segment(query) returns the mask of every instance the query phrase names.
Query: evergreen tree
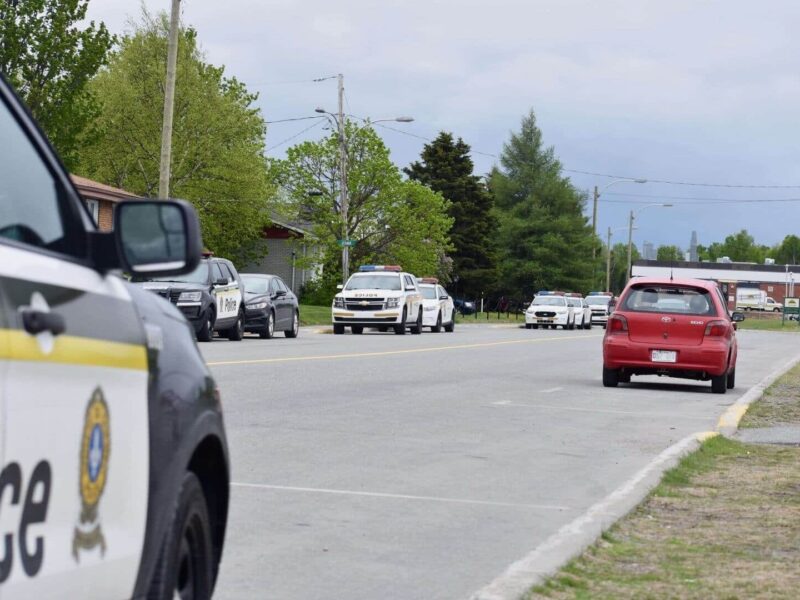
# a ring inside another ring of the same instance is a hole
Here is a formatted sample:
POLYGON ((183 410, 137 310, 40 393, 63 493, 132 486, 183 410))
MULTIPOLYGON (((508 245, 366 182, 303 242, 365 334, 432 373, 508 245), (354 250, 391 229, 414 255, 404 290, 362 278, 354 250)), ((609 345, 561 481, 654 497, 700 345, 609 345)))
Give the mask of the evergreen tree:
POLYGON ((584 212, 586 197, 573 186, 569 180, 561 175, 561 166, 552 147, 544 147, 541 133, 532 110, 523 120, 520 131, 513 134, 503 150, 499 167, 493 170, 490 180, 490 189, 494 195, 499 225, 500 269, 502 284, 507 293, 529 296, 538 288, 561 289, 585 292, 591 287, 594 267, 591 257, 594 242, 590 226, 584 212))
POLYGON ((429 187, 450 201, 449 215, 454 219, 450 235, 452 246, 453 274, 459 276, 459 287, 467 297, 476 297, 491 290, 495 280, 495 261, 494 240, 496 233, 496 221, 492 213, 493 199, 481 179, 473 173, 474 165, 469 155, 471 147, 461 139, 455 140, 452 134, 442 131, 433 142, 424 146, 420 161, 413 163, 404 170, 409 177, 429 187))

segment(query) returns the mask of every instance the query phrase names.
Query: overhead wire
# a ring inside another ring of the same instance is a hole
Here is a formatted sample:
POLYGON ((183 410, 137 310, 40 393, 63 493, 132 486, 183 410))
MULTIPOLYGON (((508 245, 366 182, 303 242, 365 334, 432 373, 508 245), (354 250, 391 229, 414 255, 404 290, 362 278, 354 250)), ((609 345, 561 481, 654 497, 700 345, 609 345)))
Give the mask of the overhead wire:
POLYGON ((325 122, 326 121, 320 120, 308 127, 289 137, 274 145, 267 148, 264 152, 269 152, 293 140, 307 132, 311 130, 325 122))

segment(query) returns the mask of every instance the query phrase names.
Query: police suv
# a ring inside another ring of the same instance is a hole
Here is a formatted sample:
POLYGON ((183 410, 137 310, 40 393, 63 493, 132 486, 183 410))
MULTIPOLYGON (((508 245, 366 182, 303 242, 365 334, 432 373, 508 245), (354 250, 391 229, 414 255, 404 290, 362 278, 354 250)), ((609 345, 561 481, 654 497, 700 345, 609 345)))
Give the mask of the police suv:
POLYGON ((438 333, 443 329, 448 332, 453 332, 455 325, 455 307, 452 299, 443 287, 438 282, 438 278, 424 277, 418 280, 420 290, 423 297, 423 327, 430 327, 432 332, 438 333))
POLYGON ((184 275, 169 275, 161 277, 138 277, 133 280, 141 283, 142 287, 156 293, 177 306, 193 327, 198 340, 204 342, 211 341, 213 332, 217 331, 234 341, 241 341, 245 328, 245 312, 243 300, 243 285, 236 269, 231 261, 221 258, 214 258, 208 252, 193 271, 184 275))
POLYGON ((114 233, 99 233, 58 157, 4 79, 0 77, 0 404, 0 529, 5 543, 0 558, 0 595, 3 599, 206 598, 212 593, 224 541, 229 497, 228 452, 217 388, 194 342, 192 330, 178 309, 114 275, 118 268, 134 275, 178 275, 195 269, 202 250, 198 220, 190 204, 178 201, 125 201, 116 206, 114 233))
POLYGON ((588 293, 585 299, 587 304, 590 306, 592 314, 591 320, 592 324, 597 324, 605 327, 608 320, 609 312, 609 305, 613 297, 612 293, 597 291, 588 293))
POLYGON ((553 329, 560 326, 564 329, 574 328, 574 314, 567 301, 564 292, 546 291, 539 291, 526 311, 525 316, 526 328, 531 329, 545 328, 549 327, 553 329))
POLYGON ((412 274, 403 272, 400 266, 364 265, 350 277, 344 286, 337 286, 342 291, 335 295, 332 307, 333 334, 343 334, 346 326, 350 326, 352 334, 362 334, 364 327, 376 327, 382 331, 386 331, 391 327, 397 335, 404 335, 408 327, 413 334, 421 334, 423 325, 423 310, 422 297, 417 280, 412 274))

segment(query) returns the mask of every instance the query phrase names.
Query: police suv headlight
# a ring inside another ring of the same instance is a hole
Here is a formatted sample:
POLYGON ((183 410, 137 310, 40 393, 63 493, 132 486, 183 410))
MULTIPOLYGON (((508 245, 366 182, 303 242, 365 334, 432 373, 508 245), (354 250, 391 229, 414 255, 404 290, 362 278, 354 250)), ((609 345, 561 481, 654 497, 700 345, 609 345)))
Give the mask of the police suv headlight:
POLYGON ((248 304, 245 306, 249 309, 262 309, 266 308, 267 304, 267 302, 263 301, 265 302, 260 302, 248 304))
POLYGON ((399 307, 400 298, 388 298, 386 302, 385 307, 387 309, 395 308, 399 307))
POLYGON ((199 302, 201 299, 202 292, 198 291, 192 292, 182 292, 178 298, 178 302, 199 302))
POLYGON ((345 307, 344 297, 336 297, 335 296, 333 305, 335 309, 336 308, 344 309, 345 307))

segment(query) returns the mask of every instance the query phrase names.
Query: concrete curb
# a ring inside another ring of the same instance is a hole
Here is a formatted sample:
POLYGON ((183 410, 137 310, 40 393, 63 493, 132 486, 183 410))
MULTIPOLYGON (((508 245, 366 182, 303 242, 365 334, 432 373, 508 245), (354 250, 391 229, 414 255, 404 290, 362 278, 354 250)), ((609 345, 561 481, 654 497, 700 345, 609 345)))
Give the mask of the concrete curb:
POLYGON ((800 354, 789 360, 781 366, 774 370, 739 398, 735 403, 728 407, 719 420, 716 429, 719 433, 727 437, 731 436, 737 431, 739 423, 747 411, 750 405, 761 397, 766 389, 771 385, 780 377, 799 363, 800 363, 800 354))
POLYGON ((703 441, 720 434, 727 437, 735 433, 742 418, 751 404, 762 396, 765 390, 776 380, 800 362, 800 353, 774 370, 744 394, 721 415, 715 431, 695 433, 668 447, 624 484, 573 521, 564 526, 524 557, 511 565, 499 576, 488 585, 470 596, 470 600, 517 600, 531 588, 541 582, 596 541, 603 532, 637 506, 659 482, 664 472, 677 464, 680 459, 697 449, 703 441))
POLYGON ((602 500, 591 507, 582 515, 561 528, 523 558, 509 566, 506 571, 488 585, 471 596, 469 600, 515 600, 589 546, 608 528, 638 505, 660 480, 664 471, 675 466, 682 457, 695 450, 704 440, 717 435, 714 431, 690 435, 667 448, 630 479, 602 500))

